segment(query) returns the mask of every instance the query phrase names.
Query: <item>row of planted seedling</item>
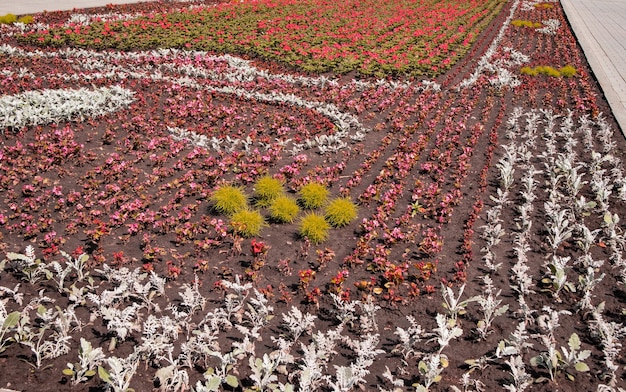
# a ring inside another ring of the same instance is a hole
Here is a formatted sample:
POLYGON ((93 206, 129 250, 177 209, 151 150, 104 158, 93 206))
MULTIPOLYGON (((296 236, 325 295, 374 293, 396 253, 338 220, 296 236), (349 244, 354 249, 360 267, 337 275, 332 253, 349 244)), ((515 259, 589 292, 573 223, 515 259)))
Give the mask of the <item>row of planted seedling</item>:
MULTIPOLYGON (((503 146, 503 153, 498 163, 500 185, 491 197, 491 206, 486 212, 486 223, 482 228, 483 247, 482 252, 487 275, 499 275, 499 269, 508 269, 512 291, 518 299, 512 314, 521 320, 518 328, 540 330, 546 334, 537 336, 543 351, 530 359, 530 364, 545 369, 551 382, 557 382, 561 372, 573 380, 575 371, 589 372, 590 350, 582 350, 578 333, 563 337, 556 331, 565 316, 569 322, 581 314, 590 313, 585 332, 601 346, 605 370, 598 376, 601 388, 616 388, 618 381, 616 359, 621 349, 620 337, 626 334, 626 328, 617 320, 610 320, 604 308, 604 302, 597 299, 593 291, 602 285, 623 285, 624 264, 622 258, 626 243, 619 225, 619 215, 610 206, 624 202, 626 195, 622 161, 617 157, 611 139, 613 131, 604 119, 591 120, 585 115, 576 118, 572 112, 561 115, 548 110, 524 110, 518 107, 507 121, 507 144, 503 146), (539 294, 553 298, 553 304, 536 310, 534 295, 539 294), (514 222, 502 218, 503 210, 513 211, 514 222), (580 150, 592 158, 584 162, 578 154, 580 150), (514 260, 509 260, 507 249, 512 245, 514 260), (568 347, 559 347, 563 339, 568 341, 568 347), (541 248, 537 248, 537 237, 541 238, 541 248), (596 134, 599 143, 589 137, 596 134), (536 254, 545 256, 538 260, 536 254), (611 262, 610 269, 604 265, 611 262)), ((517 390, 528 388, 533 379, 527 372, 521 351, 516 360, 508 365, 519 374, 526 374, 525 381, 516 386, 517 390)))
MULTIPOLYGON (((377 385, 384 390, 432 390, 450 364, 447 352, 454 352, 454 341, 464 336, 482 339, 494 331, 492 322, 509 310, 499 299, 500 290, 485 276, 483 294, 465 298, 464 285, 457 290, 441 285, 442 305, 433 318, 422 319, 420 324, 412 315, 400 320, 394 330, 394 337, 384 337, 376 316, 380 309, 371 296, 358 301, 347 301, 333 294, 332 321, 323 320, 294 306, 287 312, 277 316, 267 297, 238 278, 218 281, 213 290, 223 294, 217 306, 210 306, 206 290, 201 290, 198 282, 182 285, 170 299, 165 279, 139 269, 111 268, 106 264, 94 271, 87 271, 84 266, 89 256, 63 254, 63 259, 48 264, 37 258, 31 246, 23 253, 10 253, 2 263, 2 274, 21 279, 15 288, 1 287, 0 316, 0 349, 11 356, 15 345, 27 346, 32 353, 27 359, 37 371, 46 367, 46 362, 62 356, 68 361, 63 373, 75 386, 97 377, 111 391, 128 391, 134 384, 133 379, 139 367, 147 365, 154 368, 155 381, 163 391, 180 391, 192 388, 197 391, 218 391, 241 386, 246 390, 278 391, 330 389, 336 391, 345 391, 377 385), (105 341, 98 344, 88 337, 76 341, 72 334, 90 328, 108 330, 105 341), (384 374, 370 374, 370 367, 383 357, 388 361, 384 374), (66 295, 64 302, 52 303, 46 290, 58 290, 66 295), (44 288, 31 296, 24 296, 21 284, 44 288), (133 351, 126 356, 116 356, 117 349, 132 342, 133 351), (89 320, 76 316, 79 308, 89 309, 89 320), (383 343, 395 346, 389 353, 381 348, 383 343), (470 316, 478 321, 473 327, 464 320, 470 316), (347 365, 333 364, 341 358, 347 365)), ((510 365, 509 387, 520 386, 520 355, 532 345, 521 322, 513 334, 499 343, 494 355, 489 361, 502 361, 510 365)), ((468 390, 480 390, 482 383, 469 372, 453 384, 468 390)), ((587 351, 580 349, 580 343, 574 335, 568 344, 581 371, 587 351)), ((542 314, 537 319, 545 323, 553 340, 560 312, 542 314)), ((487 365, 482 358, 467 360, 472 369, 487 365)))

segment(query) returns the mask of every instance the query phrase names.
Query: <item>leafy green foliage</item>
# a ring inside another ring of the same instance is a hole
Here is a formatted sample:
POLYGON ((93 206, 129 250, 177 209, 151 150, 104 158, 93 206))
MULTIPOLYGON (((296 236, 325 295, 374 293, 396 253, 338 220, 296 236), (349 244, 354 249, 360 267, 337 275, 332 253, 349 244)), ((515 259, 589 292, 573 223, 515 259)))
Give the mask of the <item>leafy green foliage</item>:
POLYGON ((357 216, 357 206, 348 198, 337 198, 330 202, 325 211, 325 218, 333 227, 342 227, 352 222, 357 216))
POLYGON ((215 210, 226 215, 230 215, 248 208, 248 198, 242 188, 230 185, 224 185, 215 190, 210 197, 211 202, 213 202, 215 210))
POLYGON ((310 241, 314 243, 318 243, 322 242, 328 238, 328 233, 330 228, 329 224, 323 216, 315 213, 310 213, 303 217, 300 222, 300 235, 303 237, 307 237, 310 241))
POLYGON ((306 184, 300 189, 299 194, 299 200, 302 206, 306 209, 314 209, 322 207, 327 201, 329 196, 329 192, 327 188, 323 185, 319 183, 312 182, 307 184, 306 184))
POLYGON ((269 207, 270 214, 270 218, 274 221, 282 223, 292 223, 296 218, 300 211, 300 209, 295 199, 294 198, 284 195, 278 197, 273 201, 269 207))
POLYGON ((230 224, 234 232, 246 237, 251 237, 259 235, 263 227, 266 226, 265 219, 258 210, 245 209, 235 213, 232 215, 230 224))

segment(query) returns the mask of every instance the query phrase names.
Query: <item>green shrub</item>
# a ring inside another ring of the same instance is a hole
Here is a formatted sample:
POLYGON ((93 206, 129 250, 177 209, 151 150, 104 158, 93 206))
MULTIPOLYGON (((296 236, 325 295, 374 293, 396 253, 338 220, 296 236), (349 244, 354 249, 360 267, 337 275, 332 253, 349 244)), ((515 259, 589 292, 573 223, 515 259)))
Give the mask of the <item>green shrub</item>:
POLYGON ((266 207, 270 205, 273 200, 284 194, 283 182, 268 175, 262 177, 258 179, 254 186, 257 205, 261 207, 266 207))
POLYGON ((18 20, 17 19, 16 15, 10 13, 3 16, 0 16, 0 24, 9 24, 14 23, 18 20))
POLYGON ((270 218, 276 222, 285 223, 292 223, 295 219, 299 213, 300 209, 295 199, 286 195, 282 195, 273 200, 269 207, 270 213, 270 218))
POLYGON ((237 212, 232 215, 230 224, 234 232, 248 238, 260 235, 261 230, 266 224, 264 218, 258 210, 243 209, 237 212))
POLYGON ((576 75, 578 73, 577 72, 576 68, 570 65, 568 65, 563 67, 559 70, 561 75, 564 77, 572 77, 576 75))
POLYGON ((357 216, 357 206, 348 198, 338 198, 330 202, 325 211, 325 218, 333 227, 341 227, 346 225, 353 221, 357 216))
POLYGON ((215 210, 226 215, 231 215, 237 212, 244 210, 248 207, 248 199, 242 188, 229 185, 224 185, 215 190, 210 197, 211 202, 213 202, 215 210))
POLYGON ((328 238, 328 234, 330 226, 323 216, 314 213, 310 213, 303 217, 300 222, 300 228, 299 232, 302 237, 308 238, 311 242, 316 243, 322 242, 328 238))
POLYGON ((314 209, 322 207, 327 201, 329 193, 325 186, 319 183, 312 182, 304 185, 299 192, 299 200, 302 206, 307 209, 314 209))

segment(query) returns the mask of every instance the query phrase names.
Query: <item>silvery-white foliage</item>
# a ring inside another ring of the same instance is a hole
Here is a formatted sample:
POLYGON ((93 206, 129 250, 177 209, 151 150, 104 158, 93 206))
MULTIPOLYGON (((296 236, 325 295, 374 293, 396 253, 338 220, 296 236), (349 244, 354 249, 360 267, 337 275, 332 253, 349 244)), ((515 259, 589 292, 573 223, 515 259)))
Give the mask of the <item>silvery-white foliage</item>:
POLYGON ((499 220, 499 215, 502 208, 511 202, 508 199, 509 192, 500 188, 496 189, 496 195, 489 195, 490 200, 494 202, 495 204, 493 208, 494 212, 488 212, 487 217, 488 222, 495 222, 499 220), (494 214, 494 218, 489 214, 494 214))
POLYGON ((509 358, 504 362, 510 367, 510 373, 513 378, 513 384, 506 384, 503 386, 507 391, 512 392, 522 392, 531 387, 533 383, 533 379, 531 375, 526 372, 524 362, 522 356, 518 355, 514 355, 509 358))
POLYGON ((335 349, 337 342, 341 340, 342 336, 343 324, 341 324, 335 329, 330 329, 326 332, 318 331, 312 336, 312 342, 307 345, 300 343, 303 354, 301 358, 299 376, 299 381, 300 391, 305 392, 313 392, 318 390, 324 381, 325 370, 328 363, 332 358, 337 353, 335 349))
POLYGON ((441 353, 445 347, 449 345, 452 340, 458 338, 462 336, 463 330, 456 325, 456 319, 452 318, 448 319, 445 315, 437 313, 436 319, 437 327, 433 329, 432 338, 429 340, 436 340, 439 346, 438 352, 441 353))
POLYGON ((533 344, 528 342, 530 337, 528 334, 526 327, 527 323, 523 321, 517 324, 517 326, 514 332, 510 334, 509 338, 499 342, 496 352, 496 357, 501 358, 514 355, 522 355, 534 346, 533 344))
POLYGON ((362 377, 365 376, 360 371, 352 366, 348 367, 344 366, 340 366, 334 365, 335 371, 335 377, 331 378, 330 376, 326 377, 327 383, 334 392, 346 392, 350 391, 362 382, 364 381, 362 377))
POLYGON ((87 277, 90 273, 84 269, 89 256, 84 253, 75 257, 63 251, 60 251, 61 255, 65 258, 65 268, 63 268, 59 262, 55 261, 51 263, 52 268, 54 268, 56 273, 55 281, 57 281, 60 291, 64 291, 64 281, 69 273, 74 272, 77 276, 76 280, 81 281, 87 277))
POLYGON ((72 384, 75 385, 87 381, 90 377, 90 373, 95 373, 98 366, 100 366, 105 357, 105 356, 101 347, 94 348, 90 342, 81 337, 80 342, 80 347, 78 353, 79 361, 77 365, 70 363, 67 364, 68 368, 72 371, 72 384))
POLYGON ((567 272, 572 268, 567 264, 572 260, 570 256, 563 257, 553 254, 550 260, 547 264, 548 269, 547 274, 549 277, 553 292, 551 293, 558 301, 561 290, 566 289, 572 292, 576 290, 574 284, 568 281, 567 272))
POLYGON ((48 329, 47 325, 40 328, 33 328, 30 333, 27 339, 22 339, 18 342, 30 348, 35 357, 35 362, 34 364, 37 369, 41 368, 44 359, 53 359, 70 352, 70 341, 73 337, 59 333, 55 329, 49 336, 47 335, 48 329))
POLYGON ((143 323, 142 330, 141 344, 136 349, 137 354, 146 359, 153 360, 164 355, 173 347, 173 343, 177 340, 181 331, 177 321, 165 315, 158 317, 150 313, 143 323))
POLYGON ((506 68, 498 67, 496 70, 496 76, 489 79, 491 85, 500 89, 506 87, 515 88, 521 85, 521 81, 517 78, 518 77, 506 68))
POLYGON ((148 277, 148 274, 143 272, 138 268, 131 270, 125 267, 117 268, 112 268, 107 264, 103 264, 102 269, 96 269, 103 277, 110 282, 113 287, 111 290, 103 290, 99 295, 91 292, 86 294, 87 298, 99 307, 107 307, 127 301, 133 298, 143 300, 148 302, 140 306, 149 306, 151 302, 150 292, 161 293, 164 288, 162 279, 157 277, 151 276, 150 281, 145 284, 141 283, 148 277))
MULTIPOLYGON (((452 288, 442 283, 441 286, 441 292, 444 301, 442 305, 449 314, 451 323, 448 323, 446 316, 439 314, 437 316, 437 323, 440 329, 442 338, 445 331, 445 335, 453 332, 452 326, 456 325, 457 316, 464 314, 466 308, 470 303, 478 300, 478 296, 474 296, 464 300, 461 300, 465 287, 464 283, 459 289, 458 295, 455 295, 452 288), (451 324, 449 331, 444 329, 448 327, 447 324, 451 324)), ((446 342, 449 342, 449 338, 446 337, 446 342)))
POLYGON ((510 47, 503 47, 504 52, 509 54, 510 60, 506 62, 506 65, 513 66, 517 66, 530 62, 530 57, 510 47))
POLYGON ((501 294, 501 290, 496 290, 490 277, 487 275, 482 278, 484 283, 483 290, 483 294, 478 296, 476 302, 480 305, 483 316, 477 325, 477 331, 480 337, 483 339, 492 332, 491 326, 495 318, 504 314, 508 310, 509 304, 501 305, 502 300, 498 298, 501 294))
POLYGON ((293 342, 297 341, 302 334, 306 333, 310 334, 315 321, 318 317, 309 313, 303 313, 297 306, 292 306, 288 313, 283 313, 283 320, 289 332, 290 338, 293 342))
POLYGON ((71 27, 78 25, 89 25, 95 21, 101 22, 110 21, 116 21, 129 20, 137 18, 137 15, 131 14, 114 13, 96 14, 92 14, 72 13, 71 15, 65 23, 64 26, 71 27))
MULTIPOLYGON (((591 248, 597 241, 598 234, 601 232, 601 229, 590 230, 584 223, 576 223, 575 226, 575 230, 577 242, 578 247, 586 254, 588 254, 591 248)), ((584 197, 582 197, 582 203, 585 203, 584 197)))
POLYGON ((464 79, 458 86, 459 89, 469 88, 475 84, 483 73, 499 73, 498 78, 492 84, 498 87, 504 87, 508 86, 507 82, 514 84, 519 84, 519 80, 507 70, 503 68, 498 68, 492 61, 493 56, 497 53, 501 42, 519 6, 520 2, 519 0, 515 0, 511 6, 509 14, 492 42, 483 56, 479 59, 477 67, 469 78, 464 79))
POLYGON ((523 11, 531 11, 536 9, 536 5, 543 3, 551 2, 555 2, 558 0, 545 0, 547 1, 539 0, 525 0, 522 2, 521 9, 523 11))
POLYGON ((252 283, 241 284, 239 275, 236 275, 234 283, 226 280, 222 280, 222 285, 226 288, 232 290, 234 292, 229 292, 225 295, 224 302, 227 319, 235 323, 241 323, 243 319, 244 306, 246 302, 250 289, 252 289, 252 283))
POLYGON ((166 279, 157 275, 153 270, 148 273, 148 282, 134 281, 133 288, 134 291, 133 296, 143 301, 143 303, 147 306, 148 310, 155 310, 156 312, 160 312, 160 308, 158 304, 153 302, 154 297, 166 294, 165 293, 165 287, 166 279))
POLYGON ((385 351, 377 348, 380 341, 380 336, 377 334, 367 334, 361 337, 363 339, 354 339, 344 336, 342 340, 345 345, 350 348, 354 352, 358 359, 366 361, 372 360, 377 356, 381 354, 385 353, 385 351))
MULTIPOLYGON (((0 286, 0 295, 5 296, 9 296, 16 304, 21 306, 23 303, 24 297, 24 293, 19 292, 19 289, 21 284, 19 282, 13 289, 7 288, 9 287, 0 286)), ((4 301, 0 301, 0 306, 2 306, 4 301)), ((1 309, 0 312, 0 318, 2 314, 2 313, 1 309)))
POLYGON ((510 287, 517 292, 520 296, 531 294, 534 292, 529 288, 534 285, 532 277, 528 273, 530 268, 527 264, 527 254, 531 249, 525 236, 516 236, 516 243, 513 249, 515 253, 517 260, 512 269, 513 274, 511 278, 516 284, 510 287))
POLYGON ((141 331, 141 326, 138 322, 138 315, 137 313, 141 306, 136 303, 134 303, 129 306, 121 308, 110 306, 104 306, 100 308, 100 312, 107 325, 107 329, 114 331, 117 337, 118 338, 123 341, 128 337, 130 333, 137 331, 141 331))
POLYGON ((181 363, 185 363, 189 368, 193 368, 194 364, 198 363, 207 368, 209 359, 212 357, 211 353, 220 351, 219 340, 219 334, 220 330, 212 328, 207 324, 205 324, 197 329, 193 330, 187 341, 181 344, 181 353, 180 355, 181 363))
POLYGON ((505 154, 499 161, 495 166, 499 169, 500 183, 504 190, 508 190, 513 185, 514 179, 515 168, 516 158, 516 153, 514 149, 505 149, 505 154))
POLYGON ((405 361, 412 356, 417 356, 422 354, 418 349, 417 345, 420 343, 425 332, 419 324, 418 324, 413 316, 407 314, 406 318, 410 325, 407 329, 397 326, 394 334, 397 335, 400 341, 394 349, 394 352, 398 352, 402 354, 405 361))
POLYGON ((101 379, 105 382, 108 389, 114 392, 125 392, 129 389, 132 378, 136 372, 139 362, 138 356, 134 352, 125 358, 107 357, 105 360, 106 365, 108 365, 108 369, 99 366, 98 373, 101 379))
POLYGON ((578 305, 581 309, 593 309, 592 300, 593 292, 594 288, 600 284, 604 278, 605 274, 603 273, 596 277, 596 268, 590 266, 587 267, 585 275, 579 275, 579 290, 583 293, 583 297, 580 301, 578 305))
POLYGON ((118 86, 98 88, 93 90, 85 88, 75 89, 49 89, 34 91, 29 91, 13 95, 0 96, 0 129, 9 128, 19 128, 29 125, 36 125, 52 123, 57 123, 63 121, 83 120, 89 117, 96 117, 116 111, 126 107, 134 101, 134 92, 118 86))
POLYGON ((388 381, 389 381, 394 388, 391 390, 383 389, 379 384, 377 389, 381 392, 400 392, 404 391, 404 380, 395 377, 391 372, 388 366, 385 366, 386 371, 382 373, 382 376, 388 381))
POLYGON ((175 364, 171 364, 167 366, 159 369, 155 372, 155 378, 159 380, 159 386, 158 391, 166 392, 184 392, 188 390, 190 385, 189 376, 186 370, 180 368, 175 364))
POLYGON ((207 299, 199 292, 199 281, 196 276, 193 285, 186 283, 182 285, 183 291, 178 292, 181 298, 181 301, 179 305, 170 305, 169 308, 178 320, 188 318, 196 312, 204 309, 207 299))
POLYGON ((47 268, 46 263, 36 257, 33 245, 28 245, 23 253, 8 252, 6 255, 6 259, 3 263, 7 262, 8 267, 23 274, 28 282, 33 285, 42 279, 48 279, 52 273, 47 268))
POLYGON ((338 295, 334 293, 330 293, 333 300, 336 317, 342 325, 349 324, 358 319, 356 313, 358 304, 357 301, 345 301, 338 295))
POLYGON ((620 387, 616 387, 608 385, 603 384, 599 384, 596 390, 596 392, 626 392, 626 389, 620 387))
POLYGON ((254 296, 248 299, 247 309, 244 314, 244 315, 253 328, 262 328, 274 317, 273 312, 273 307, 269 305, 268 299, 256 289, 254 289, 254 296))
POLYGON ((548 218, 546 225, 548 234, 546 239, 554 252, 562 243, 570 238, 574 229, 573 225, 570 225, 570 221, 567 217, 570 212, 566 209, 558 209, 559 207, 549 202, 544 203, 544 208, 548 218))
MULTIPOLYGON (((471 371, 463 373, 460 379, 461 384, 463 387, 463 391, 466 392, 474 391, 475 392, 485 392, 487 386, 483 382, 478 379, 471 378, 471 371)), ((453 385, 453 390, 456 392, 460 392, 462 391, 453 385)))
POLYGON ((250 378, 254 383, 256 388, 260 391, 264 391, 268 388, 270 388, 275 384, 278 379, 277 375, 275 373, 276 370, 283 362, 281 351, 277 351, 269 355, 265 353, 262 358, 257 358, 253 356, 249 356, 249 365, 252 372, 250 378))
POLYGON ((440 353, 434 353, 426 356, 418 365, 418 369, 421 376, 421 382, 414 385, 416 392, 428 392, 430 387, 441 379, 441 374, 447 365, 447 357, 440 353))
POLYGON ((376 312, 382 308, 374 302, 374 298, 369 294, 365 299, 358 302, 358 305, 361 311, 361 314, 359 318, 360 330, 363 334, 364 333, 378 332, 378 324, 376 320, 376 312))
POLYGON ((599 339, 604 357, 604 366, 606 370, 604 381, 607 382, 609 387, 615 387, 618 381, 616 372, 620 367, 616 361, 621 354, 623 337, 626 336, 626 328, 623 324, 612 321, 608 322, 603 318, 604 306, 604 302, 595 307, 591 310, 591 315, 593 319, 590 323, 590 330, 593 336, 599 339))

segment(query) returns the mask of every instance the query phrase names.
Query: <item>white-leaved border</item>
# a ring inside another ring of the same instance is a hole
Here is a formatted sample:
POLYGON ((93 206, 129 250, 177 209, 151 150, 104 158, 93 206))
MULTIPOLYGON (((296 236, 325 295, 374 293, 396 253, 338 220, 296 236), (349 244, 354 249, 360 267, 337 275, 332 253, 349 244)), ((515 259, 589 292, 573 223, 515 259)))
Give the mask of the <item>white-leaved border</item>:
POLYGON ((83 120, 89 117, 95 117, 111 113, 126 107, 134 101, 134 91, 117 86, 97 88, 93 90, 85 88, 73 89, 49 89, 29 91, 13 95, 0 96, 0 129, 11 128, 19 128, 29 125, 39 125, 64 121, 83 120))

